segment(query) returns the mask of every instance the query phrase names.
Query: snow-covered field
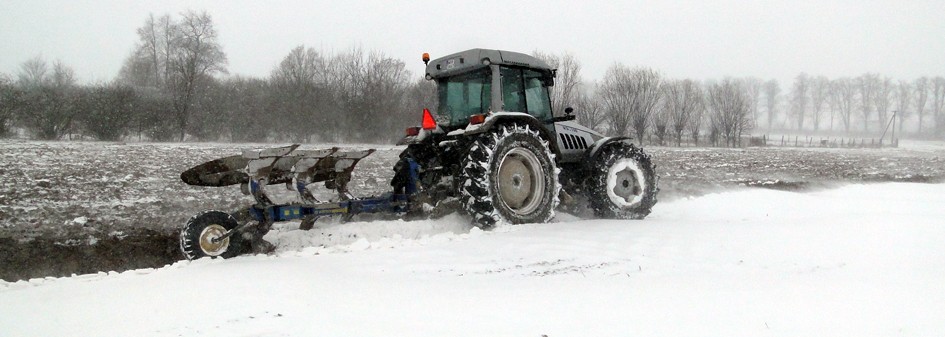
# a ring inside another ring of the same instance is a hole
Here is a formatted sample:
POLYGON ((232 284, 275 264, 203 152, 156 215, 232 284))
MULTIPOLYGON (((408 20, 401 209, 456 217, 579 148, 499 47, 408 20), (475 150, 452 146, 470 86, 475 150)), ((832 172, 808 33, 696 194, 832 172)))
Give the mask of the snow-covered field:
POLYGON ((762 189, 744 189, 661 202, 644 221, 585 220, 562 214, 556 223, 512 226, 485 233, 467 226, 468 220, 456 216, 416 222, 384 221, 332 225, 308 232, 281 228, 268 235, 279 248, 275 255, 174 263, 163 268, 0 283, 0 336, 580 336, 945 336, 945 184, 886 183, 858 184, 803 193, 762 189), (325 246, 326 237, 341 241, 325 246))

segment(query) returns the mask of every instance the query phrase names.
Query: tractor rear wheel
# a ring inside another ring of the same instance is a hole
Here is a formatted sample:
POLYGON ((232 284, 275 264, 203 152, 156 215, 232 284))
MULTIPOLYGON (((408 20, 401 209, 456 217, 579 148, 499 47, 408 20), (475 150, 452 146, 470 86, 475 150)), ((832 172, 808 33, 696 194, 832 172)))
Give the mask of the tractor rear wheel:
POLYGON ((180 236, 180 247, 186 258, 192 260, 208 256, 214 258, 219 257, 228 258, 238 256, 243 250, 242 235, 238 234, 220 238, 238 226, 237 220, 230 214, 220 211, 211 210, 200 213, 192 217, 182 229, 180 236))
POLYGON ((561 187, 558 181, 558 170, 548 144, 536 130, 531 130, 529 126, 512 123, 495 127, 493 131, 480 135, 472 144, 467 156, 462 165, 459 181, 461 203, 467 212, 474 217, 477 225, 483 228, 491 228, 500 222, 516 224, 548 222, 554 215, 554 209, 558 203, 558 194, 561 187))
POLYGON ((650 156, 632 144, 620 142, 607 145, 592 159, 589 177, 587 183, 588 198, 595 213, 599 218, 622 219, 642 219, 648 215, 657 201, 656 196, 659 190, 657 177, 650 156))

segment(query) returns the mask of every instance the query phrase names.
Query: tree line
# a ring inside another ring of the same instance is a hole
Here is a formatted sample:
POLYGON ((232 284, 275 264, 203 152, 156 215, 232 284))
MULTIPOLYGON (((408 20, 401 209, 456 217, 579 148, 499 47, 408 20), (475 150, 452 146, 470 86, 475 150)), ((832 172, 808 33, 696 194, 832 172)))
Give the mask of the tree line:
MULTIPOLYGON (((0 74, 0 135, 9 135, 13 129, 25 129, 32 138, 51 140, 80 136, 103 140, 144 139, 152 141, 196 141, 390 142, 400 137, 404 128, 416 124, 421 108, 436 106, 435 84, 412 75, 405 62, 378 52, 354 48, 329 55, 301 45, 291 50, 265 79, 227 74, 227 59, 209 14, 189 11, 178 15, 149 16, 137 31, 139 39, 115 79, 107 83, 77 84, 73 69, 59 61, 51 65, 38 56, 23 63, 16 78, 0 74)), ((599 81, 584 80, 580 62, 572 55, 537 52, 532 54, 559 70, 551 93, 554 112, 573 106, 580 123, 609 135, 631 135, 642 142, 662 145, 703 144, 740 147, 742 136, 750 132, 812 132, 875 133, 884 131, 894 111, 898 129, 922 136, 945 135, 945 78, 925 77, 909 81, 897 81, 875 74, 833 79, 800 73, 785 93, 777 81, 752 78, 730 78, 707 81, 668 78, 655 69, 614 64, 599 81), (911 131, 903 128, 907 121, 914 126, 911 131)))
POLYGON ((569 53, 561 56, 538 52, 534 54, 559 70, 552 98, 556 112, 569 105, 578 111, 577 118, 583 124, 610 135, 632 135, 643 141, 663 145, 681 145, 685 137, 689 143, 722 146, 740 146, 742 137, 749 132, 811 133, 879 136, 884 132, 890 132, 894 115, 897 134, 940 139, 945 133, 945 77, 939 76, 896 81, 878 74, 868 73, 854 78, 846 77, 831 80, 824 76, 815 77, 802 73, 795 77, 789 91, 783 93, 778 80, 763 81, 757 78, 727 78, 720 81, 702 81, 668 78, 648 67, 628 67, 620 63, 611 66, 602 80, 587 82, 580 75, 581 65, 569 53))
POLYGON ((841 130, 845 133, 857 132, 865 134, 889 131, 894 115, 899 134, 908 131, 918 136, 939 137, 945 134, 945 77, 922 77, 912 80, 896 80, 869 72, 860 76, 832 79, 822 76, 815 77, 802 73, 795 78, 790 90, 784 97, 778 96, 779 89, 776 81, 765 83, 766 100, 771 101, 766 115, 769 130, 779 123, 781 128, 791 128, 797 130, 841 130), (906 130, 905 125, 911 121, 914 126, 912 130, 906 130), (778 101, 783 112, 779 119, 778 101))
POLYGON ((430 105, 434 98, 433 84, 414 80, 403 62, 379 52, 366 52, 357 47, 330 56, 304 46, 295 47, 273 69, 268 78, 230 76, 227 71, 227 58, 221 46, 211 17, 207 13, 186 12, 177 17, 168 15, 148 17, 137 31, 139 41, 125 61, 118 76, 110 82, 82 85, 76 83, 73 69, 60 62, 50 65, 40 57, 25 61, 15 79, 0 75, 0 133, 9 134, 14 127, 27 130, 31 138, 53 140, 75 135, 88 136, 100 140, 144 139, 154 141, 244 141, 253 142, 276 141, 311 142, 351 141, 360 142, 389 142, 402 135, 404 128, 415 123, 421 107, 430 105))
POLYGON ((682 145, 684 137, 694 144, 700 144, 700 139, 705 138, 703 143, 718 146, 740 146, 740 138, 754 127, 754 118, 757 114, 759 90, 748 80, 727 78, 723 80, 703 83, 690 79, 674 79, 666 77, 656 70, 648 67, 630 67, 617 63, 608 69, 603 79, 598 82, 586 82, 581 76, 581 64, 570 54, 557 55, 537 52, 533 54, 558 70, 555 87, 552 92, 552 105, 556 112, 574 106, 579 123, 609 135, 631 135, 640 141, 663 145, 682 145))

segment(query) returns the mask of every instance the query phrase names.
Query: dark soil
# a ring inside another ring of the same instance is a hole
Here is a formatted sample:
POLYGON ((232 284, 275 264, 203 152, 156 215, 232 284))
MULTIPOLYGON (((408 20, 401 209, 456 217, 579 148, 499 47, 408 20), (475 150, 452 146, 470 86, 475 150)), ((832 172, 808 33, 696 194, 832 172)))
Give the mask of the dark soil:
POLYGON ((10 281, 50 276, 67 276, 77 274, 95 273, 101 271, 122 271, 132 269, 163 266, 181 259, 177 232, 162 232, 144 229, 134 231, 124 238, 112 237, 102 238, 91 244, 86 243, 66 245, 59 240, 41 237, 22 242, 9 238, 0 238, 0 278, 10 281))

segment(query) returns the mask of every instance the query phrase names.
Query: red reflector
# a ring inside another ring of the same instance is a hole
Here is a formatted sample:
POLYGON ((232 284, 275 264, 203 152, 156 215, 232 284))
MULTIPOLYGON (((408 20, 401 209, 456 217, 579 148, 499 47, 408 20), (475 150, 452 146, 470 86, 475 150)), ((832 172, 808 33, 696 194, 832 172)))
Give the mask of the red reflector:
POLYGON ((418 127, 411 127, 406 129, 406 135, 409 136, 415 136, 419 135, 420 128, 418 127))
POLYGON ((481 114, 475 114, 477 115, 472 115, 469 120, 469 123, 473 125, 480 124, 484 123, 485 119, 485 115, 481 114))
POLYGON ((424 108, 423 111, 422 128, 426 130, 431 130, 436 129, 437 125, 437 124, 429 110, 429 109, 424 108))

